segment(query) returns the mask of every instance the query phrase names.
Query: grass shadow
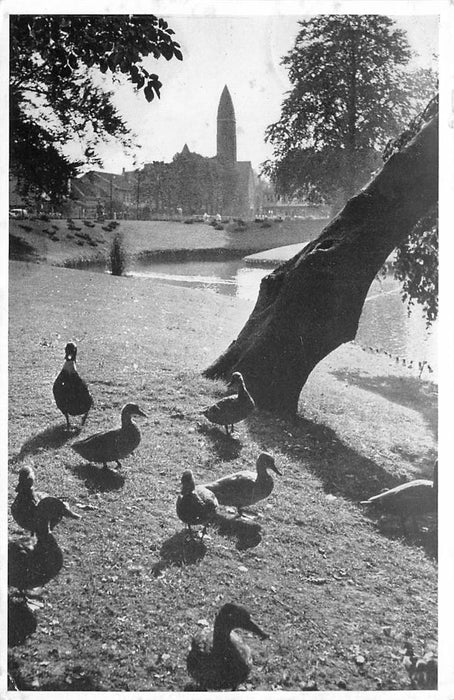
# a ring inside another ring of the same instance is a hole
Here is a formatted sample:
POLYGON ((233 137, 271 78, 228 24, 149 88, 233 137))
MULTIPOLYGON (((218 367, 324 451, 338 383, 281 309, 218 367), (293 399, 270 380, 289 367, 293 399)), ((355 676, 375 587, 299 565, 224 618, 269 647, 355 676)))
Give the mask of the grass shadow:
POLYGON ((41 450, 54 449, 61 447, 81 432, 79 427, 72 429, 69 433, 66 429, 66 424, 59 424, 48 427, 45 430, 30 438, 23 444, 18 454, 14 456, 11 461, 14 463, 23 460, 26 456, 35 454, 41 450))
POLYGON ((90 463, 84 463, 74 465, 66 465, 79 479, 83 480, 87 488, 91 493, 113 491, 121 489, 124 485, 125 481, 125 476, 115 471, 108 468, 106 469, 98 467, 90 463))
MULTIPOLYGON (((247 419, 250 434, 258 444, 266 445, 267 450, 281 452, 288 455, 293 461, 304 463, 304 467, 321 481, 324 491, 328 494, 340 496, 357 503, 383 491, 404 483, 407 479, 394 476, 373 461, 355 451, 341 441, 334 430, 326 426, 315 423, 299 415, 288 418, 278 418, 273 414, 262 411, 258 411, 247 419)), ((426 536, 422 537, 413 533, 384 529, 381 534, 390 538, 401 537, 408 545, 421 544, 429 556, 434 556, 433 531, 432 526, 426 536)), ((432 478, 433 464, 431 459, 417 478, 432 478)))
POLYGON ((206 554, 207 548, 204 542, 199 540, 193 540, 188 537, 188 530, 184 529, 164 541, 159 552, 161 559, 152 566, 152 572, 155 577, 159 576, 161 572, 172 565, 182 567, 182 566, 195 564, 201 561, 206 554))
POLYGON ((360 388, 377 394, 394 403, 416 411, 421 414, 432 431, 436 436, 438 427, 438 397, 436 388, 433 383, 411 376, 371 376, 356 370, 337 370, 330 373, 338 379, 360 388))
POLYGON ((224 461, 231 461, 235 459, 239 456, 243 446, 239 439, 227 434, 218 427, 205 424, 199 424, 199 432, 207 436, 211 441, 215 451, 219 458, 224 461))
POLYGON ((218 529, 219 534, 229 537, 235 537, 237 541, 235 546, 239 550, 246 550, 257 546, 262 541, 262 526, 258 523, 252 521, 248 521, 241 518, 229 517, 216 513, 213 523, 218 529))

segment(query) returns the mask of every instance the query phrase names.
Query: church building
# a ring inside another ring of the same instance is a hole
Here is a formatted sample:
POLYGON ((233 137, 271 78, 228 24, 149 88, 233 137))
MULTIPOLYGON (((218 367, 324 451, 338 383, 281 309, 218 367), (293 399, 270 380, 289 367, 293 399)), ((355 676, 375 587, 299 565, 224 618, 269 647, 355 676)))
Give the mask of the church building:
POLYGON ((139 171, 124 172, 121 175, 93 170, 71 181, 74 214, 77 210, 84 211, 83 216, 93 215, 93 211, 102 209, 111 218, 114 214, 120 218, 153 218, 162 214, 173 216, 179 209, 186 215, 204 214, 230 216, 251 219, 260 208, 260 188, 258 179, 252 168, 251 161, 237 161, 236 119, 232 98, 226 85, 221 94, 217 112, 216 156, 206 157, 190 152, 186 144, 180 153, 176 154, 171 163, 148 163, 139 171))

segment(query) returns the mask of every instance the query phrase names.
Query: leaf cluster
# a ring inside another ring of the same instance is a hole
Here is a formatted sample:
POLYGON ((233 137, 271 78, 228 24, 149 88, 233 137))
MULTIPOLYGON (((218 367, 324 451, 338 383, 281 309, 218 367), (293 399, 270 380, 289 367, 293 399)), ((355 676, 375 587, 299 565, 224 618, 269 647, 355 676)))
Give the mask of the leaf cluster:
MULTIPOLYGON (((38 183, 32 171, 24 169, 20 163, 27 141, 21 141, 21 136, 32 123, 39 128, 40 134, 36 147, 44 148, 44 141, 52 142, 57 153, 61 153, 61 147, 76 137, 86 144, 85 157, 88 162, 101 163, 96 146, 110 138, 118 138, 125 148, 131 147, 130 131, 112 102, 112 92, 101 86, 100 74, 110 73, 114 80, 128 79, 148 102, 159 96, 162 85, 157 74, 149 72, 142 62, 147 57, 183 60, 180 46, 173 38, 174 33, 165 20, 152 15, 99 15, 93 16, 51 15, 11 15, 10 20, 10 102, 12 106, 11 129, 12 142, 11 157, 11 169, 21 182, 23 190, 44 185, 47 192, 54 194, 53 184, 44 180, 38 183)), ((62 156, 61 167, 69 178, 70 172, 63 167, 68 161, 62 156)))

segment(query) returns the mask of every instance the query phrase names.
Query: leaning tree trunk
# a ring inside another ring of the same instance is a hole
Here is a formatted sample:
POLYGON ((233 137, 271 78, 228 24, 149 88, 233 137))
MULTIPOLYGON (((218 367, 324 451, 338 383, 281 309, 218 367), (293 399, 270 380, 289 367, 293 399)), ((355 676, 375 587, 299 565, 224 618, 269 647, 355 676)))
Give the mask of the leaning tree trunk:
POLYGON ((240 371, 259 408, 286 413, 296 413, 300 393, 310 373, 323 358, 340 345, 355 338, 362 309, 369 288, 377 273, 395 247, 409 235, 420 218, 438 201, 438 117, 433 117, 405 147, 390 157, 367 187, 350 200, 334 220, 328 224, 317 239, 311 242, 295 256, 262 279, 259 295, 254 309, 238 337, 204 373, 208 378, 229 377, 232 371, 240 371))

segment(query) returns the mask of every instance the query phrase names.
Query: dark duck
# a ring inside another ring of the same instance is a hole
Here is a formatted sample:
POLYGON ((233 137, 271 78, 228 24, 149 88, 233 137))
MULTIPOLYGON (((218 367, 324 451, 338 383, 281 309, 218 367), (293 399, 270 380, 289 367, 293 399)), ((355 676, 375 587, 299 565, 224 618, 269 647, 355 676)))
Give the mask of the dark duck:
POLYGON ((250 631, 265 640, 269 636, 253 621, 248 610, 240 604, 226 603, 220 610, 216 616, 213 630, 206 628, 198 632, 192 639, 192 644, 187 659, 187 669, 189 674, 196 682, 200 689, 208 689, 219 690, 226 689, 235 690, 239 685, 247 680, 252 668, 252 655, 250 649, 243 641, 239 635, 232 630, 239 628, 250 631))
POLYGON ((248 417, 255 410, 255 403, 247 389, 241 372, 234 372, 228 385, 227 386, 236 390, 238 394, 225 397, 218 402, 203 411, 202 414, 212 423, 224 426, 227 435, 234 432, 234 425, 248 417))
POLYGON ((214 517, 217 509, 218 503, 216 496, 210 491, 202 486, 196 486, 191 469, 183 472, 181 479, 181 493, 178 497, 176 504, 176 511, 178 516, 188 527, 191 538, 193 537, 191 526, 196 525, 204 525, 201 538, 203 540, 207 526, 214 517))
MULTIPOLYGON (((32 534, 36 533, 36 516, 38 503, 49 495, 47 493, 36 491, 34 487, 35 477, 33 469, 29 466, 25 466, 20 469, 16 489, 17 494, 11 506, 11 514, 18 525, 32 534)), ((60 503, 59 507, 54 507, 53 516, 50 522, 51 531, 61 520, 64 516, 76 519, 81 517, 72 511, 66 502, 60 499, 54 499, 60 503)))
POLYGON ((405 523, 407 518, 411 517, 414 527, 416 523, 415 519, 417 516, 437 511, 438 487, 438 462, 436 462, 433 469, 433 480, 423 479, 413 480, 373 496, 367 500, 361 502, 362 505, 370 506, 383 513, 399 516, 403 528, 405 531, 405 523))
POLYGON ((60 518, 62 509, 62 501, 51 497, 47 497, 38 502, 35 521, 36 535, 36 542, 31 538, 25 538, 8 542, 8 584, 22 591, 42 586, 57 575, 63 564, 63 554, 56 540, 51 531, 51 523, 60 518))
POLYGON ((127 403, 123 408, 121 412, 121 428, 100 432, 92 435, 83 440, 74 442, 71 446, 75 452, 91 463, 101 463, 106 469, 109 462, 116 462, 117 466, 121 468, 122 466, 119 460, 128 456, 139 446, 141 439, 140 430, 132 420, 132 416, 137 416, 146 417, 146 414, 135 403, 127 403))
POLYGON ((67 431, 71 430, 69 416, 77 416, 82 415, 82 426, 84 425, 89 412, 93 404, 93 399, 86 384, 77 372, 76 365, 77 348, 75 344, 71 342, 66 345, 65 352, 65 360, 62 369, 54 382, 53 389, 53 393, 55 400, 57 406, 66 418, 67 426, 67 431))

